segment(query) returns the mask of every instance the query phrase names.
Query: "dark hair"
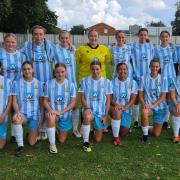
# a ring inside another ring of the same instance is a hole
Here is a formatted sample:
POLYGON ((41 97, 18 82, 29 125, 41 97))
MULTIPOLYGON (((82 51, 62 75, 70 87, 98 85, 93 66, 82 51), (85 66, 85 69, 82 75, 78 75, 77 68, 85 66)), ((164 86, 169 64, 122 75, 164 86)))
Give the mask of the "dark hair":
POLYGON ((159 63, 160 66, 160 62, 159 59, 153 59, 150 61, 150 65, 149 65, 150 67, 152 63, 159 63))
POLYGON ((41 29, 45 32, 43 33, 46 34, 46 29, 43 27, 39 25, 36 25, 31 28, 32 35, 35 29, 41 29))
POLYGON ((21 67, 23 68, 23 66, 27 64, 31 66, 33 69, 33 65, 30 61, 27 61, 23 62, 23 63, 21 67))
MULTIPOLYGON (((41 29, 45 32, 43 33, 46 34, 46 29, 43 27, 39 25, 34 25, 36 26, 33 26, 31 30, 32 34, 32 36, 35 29, 41 29)), ((44 40, 44 48, 46 55, 48 61, 49 61, 49 57, 47 51, 47 44, 46 46, 47 42, 46 44, 46 38, 44 38, 43 42, 44 40)), ((32 57, 33 62, 35 58, 34 55, 34 41, 35 41, 33 36, 32 37, 32 53, 33 51, 32 56, 32 57)))
POLYGON ((140 28, 138 32, 138 35, 143 31, 147 32, 148 35, 148 31, 147 28, 140 28))
POLYGON ((123 65, 125 65, 128 70, 128 67, 126 63, 120 62, 122 63, 118 63, 116 67, 116 73, 118 69, 118 68, 123 65))
POLYGON ((91 66, 95 65, 99 65, 101 69, 101 66, 102 68, 101 62, 97 61, 93 61, 92 63, 91 61, 90 67, 91 69, 91 66))
POLYGON ((126 34, 124 31, 120 30, 118 30, 117 32, 116 30, 115 37, 117 37, 119 33, 123 33, 126 34))
POLYGON ((167 33, 170 38, 170 33, 168 31, 164 30, 162 32, 161 30, 160 37, 161 37, 163 33, 167 33))
POLYGON ((61 67, 65 68, 66 71, 66 65, 63 63, 58 63, 56 64, 55 65, 55 71, 56 69, 56 68, 61 67))

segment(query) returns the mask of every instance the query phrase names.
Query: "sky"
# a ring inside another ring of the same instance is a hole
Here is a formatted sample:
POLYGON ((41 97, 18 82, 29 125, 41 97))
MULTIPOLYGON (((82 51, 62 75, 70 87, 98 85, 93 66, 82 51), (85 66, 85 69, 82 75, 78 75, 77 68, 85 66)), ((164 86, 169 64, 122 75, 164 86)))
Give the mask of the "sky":
POLYGON ((83 24, 85 28, 92 26, 98 23, 103 22, 107 24, 116 28, 117 29, 128 30, 130 25, 136 24, 144 26, 147 22, 156 21, 156 22, 160 20, 167 26, 171 26, 171 23, 175 18, 176 7, 175 4, 178 0, 48 0, 48 6, 50 10, 55 11, 58 16, 58 26, 62 29, 66 29, 70 30, 74 25, 79 25, 83 24))

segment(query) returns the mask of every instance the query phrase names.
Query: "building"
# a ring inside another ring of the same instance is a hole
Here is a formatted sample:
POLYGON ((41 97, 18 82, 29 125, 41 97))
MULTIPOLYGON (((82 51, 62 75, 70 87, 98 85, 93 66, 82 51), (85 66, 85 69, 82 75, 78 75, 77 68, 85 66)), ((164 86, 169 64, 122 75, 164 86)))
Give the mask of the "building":
POLYGON ((99 23, 97 24, 87 28, 86 31, 87 35, 89 31, 89 30, 94 29, 96 29, 98 31, 99 35, 106 35, 110 36, 111 35, 115 35, 116 31, 116 29, 115 28, 108 25, 104 23, 99 23))
POLYGON ((142 26, 135 24, 136 25, 131 25, 129 26, 129 30, 130 34, 135 35, 137 35, 139 31, 140 28, 141 30, 142 26))

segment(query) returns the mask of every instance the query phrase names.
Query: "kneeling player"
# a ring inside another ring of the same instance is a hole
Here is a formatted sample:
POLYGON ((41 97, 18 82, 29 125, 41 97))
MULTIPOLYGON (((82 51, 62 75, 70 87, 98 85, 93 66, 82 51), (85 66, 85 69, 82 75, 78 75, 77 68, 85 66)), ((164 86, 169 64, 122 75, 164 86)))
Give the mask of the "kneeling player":
POLYGON ((94 137, 96 142, 100 142, 102 139, 103 134, 103 130, 107 121, 109 108, 110 104, 110 94, 112 94, 112 91, 110 81, 105 78, 101 77, 100 72, 101 74, 101 63, 98 61, 93 61, 90 66, 91 76, 91 77, 84 78, 81 82, 81 84, 79 90, 81 97, 82 108, 83 120, 82 126, 83 134, 83 142, 84 140, 83 147, 84 151, 89 152, 91 152, 91 148, 89 144, 89 137, 91 120, 93 119, 94 120, 95 130, 95 137, 94 137))
MULTIPOLYGON (((12 85, 10 81, 6 78, 0 75, 0 104, 1 102, 0 109, 0 150, 4 148, 6 141, 6 136, 8 120, 8 113, 10 110, 12 102, 11 91, 11 85, 12 85)), ((0 65, 0 72, 1 70, 1 63, 0 65)))
POLYGON ((180 76, 179 74, 176 78, 175 83, 174 81, 171 88, 170 89, 171 102, 172 101, 170 104, 170 111, 172 115, 172 123, 173 133, 174 135, 173 142, 178 143, 180 138, 179 139, 180 127, 180 76))
POLYGON ((151 74, 146 77, 142 77, 141 80, 139 90, 139 98, 142 105, 142 112, 141 123, 143 134, 143 138, 141 142, 146 143, 148 139, 148 131, 154 136, 159 136, 161 132, 162 128, 162 125, 164 121, 165 115, 166 102, 165 101, 166 94, 168 91, 168 84, 167 79, 164 78, 159 74, 158 73, 160 69, 160 62, 155 59, 151 61, 150 66, 150 73, 151 74), (152 112, 153 118, 153 127, 148 126, 149 124, 149 116, 152 112))
POLYGON ((64 143, 67 137, 69 129, 70 131, 72 127, 71 117, 72 119, 72 110, 75 106, 76 102, 76 92, 74 84, 69 80, 66 79, 66 68, 65 64, 61 63, 57 63, 55 66, 55 79, 52 80, 46 83, 45 92, 44 107, 48 110, 47 117, 47 132, 50 144, 49 149, 50 153, 57 153, 57 149, 55 143, 55 132, 56 122, 58 123, 57 127, 58 131, 58 136, 59 142, 64 143))
POLYGON ((124 63, 119 63, 116 67, 116 71, 118 75, 118 77, 113 80, 112 81, 112 88, 113 92, 111 100, 111 107, 110 112, 112 119, 112 123, 111 121, 112 126, 112 130, 114 139, 114 144, 117 146, 122 146, 121 139, 120 141, 119 135, 119 131, 120 129, 120 134, 123 136, 127 134, 129 130, 131 123, 132 113, 132 109, 131 107, 135 101, 138 90, 138 87, 136 82, 129 77, 127 77, 128 71, 127 65, 124 63))
POLYGON ((35 78, 33 77, 33 73, 34 71, 33 66, 29 61, 25 61, 22 65, 23 77, 22 79, 18 80, 14 83, 13 106, 15 113, 13 117, 13 126, 16 139, 18 146, 18 150, 15 155, 19 156, 23 153, 24 149, 23 136, 23 131, 22 124, 28 123, 28 132, 27 137, 29 144, 33 146, 36 142, 36 139, 38 135, 38 130, 41 126, 42 122, 42 118, 43 118, 40 113, 40 108, 42 111, 42 107, 40 107, 40 101, 42 101, 43 89, 43 84, 35 78))

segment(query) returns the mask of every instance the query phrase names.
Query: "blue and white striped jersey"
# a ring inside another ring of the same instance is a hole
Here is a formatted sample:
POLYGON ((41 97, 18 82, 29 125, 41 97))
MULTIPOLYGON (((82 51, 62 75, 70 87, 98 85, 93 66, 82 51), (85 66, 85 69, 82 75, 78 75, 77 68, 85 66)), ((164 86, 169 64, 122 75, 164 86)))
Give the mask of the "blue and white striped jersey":
POLYGON ((143 43, 135 42, 131 44, 132 50, 132 57, 133 67, 134 77, 140 79, 140 77, 145 76, 150 73, 149 66, 151 60, 153 59, 154 55, 154 48, 152 44, 150 43, 143 43))
POLYGON ((35 45, 37 44, 33 43, 30 41, 25 42, 22 48, 21 47, 21 51, 25 53, 27 60, 28 60, 33 63, 33 68, 34 66, 35 72, 34 77, 43 82, 45 82, 52 79, 53 78, 52 73, 52 68, 51 63, 53 63, 54 62, 53 49, 52 43, 49 41, 47 40, 42 42, 41 41, 40 45, 35 45))
POLYGON ((43 83, 38 80, 35 78, 30 82, 25 81, 22 77, 21 79, 15 82, 14 83, 13 88, 14 94, 15 96, 16 94, 19 111, 21 113, 27 117, 31 117, 33 116, 37 117, 40 116, 40 97, 44 96, 43 95, 43 83))
MULTIPOLYGON (((76 90, 74 84, 70 81, 66 79, 65 79, 63 83, 59 83, 55 80, 57 79, 52 79, 52 80, 47 82, 45 86, 45 97, 48 97, 50 105, 52 109, 57 111, 59 112, 61 111, 68 106, 71 102, 71 98, 75 98, 76 96, 76 90)), ((62 115, 66 120, 66 118, 70 118, 71 112, 72 111, 69 111, 65 113, 62 115)))
POLYGON ((26 60, 26 58, 24 54, 17 50, 15 53, 10 53, 8 52, 4 49, 0 49, 0 61, 2 64, 2 73, 4 77, 6 77, 12 81, 14 81, 20 79, 22 77, 21 68, 22 63, 26 60))
POLYGON ((74 55, 75 54, 75 50, 74 48, 71 52, 69 48, 64 48, 62 47, 58 44, 57 43, 54 47, 54 54, 55 64, 60 63, 62 63, 66 65, 66 73, 67 71, 66 75, 67 79, 74 83, 74 84, 77 90, 76 74, 76 63, 74 55))
MULTIPOLYGON (((160 97, 163 92, 168 92, 168 83, 167 78, 162 78, 160 74, 157 74, 159 75, 155 78, 153 78, 149 75, 145 77, 145 76, 140 79, 140 82, 139 91, 143 91, 144 93, 144 99, 145 103, 150 104, 152 104, 156 102, 160 97)), ((154 110, 158 111, 166 108, 166 102, 164 99, 164 101, 154 108, 154 110)))
POLYGON ((130 45, 126 45, 126 44, 121 47, 117 45, 113 45, 109 46, 109 48, 111 52, 114 65, 114 67, 113 80, 116 76, 117 78, 116 68, 117 64, 121 63, 125 63, 127 65, 128 69, 128 76, 131 77, 132 77, 133 72, 131 62, 130 63, 131 55, 131 49, 130 45))
POLYGON ((175 45, 176 52, 175 50, 176 54, 176 58, 175 63, 176 63, 180 64, 180 45, 175 45))
POLYGON ((173 81, 171 85, 170 90, 175 90, 176 94, 176 99, 178 104, 180 104, 180 75, 178 75, 174 81, 173 81))
MULTIPOLYGON (((130 78, 128 77, 125 81, 121 81, 117 78, 115 78, 115 79, 111 81, 113 93, 113 99, 117 104, 122 106, 127 105, 130 99, 132 93, 133 94, 138 94, 138 86, 136 82, 130 78)), ((131 113, 131 108, 126 111, 129 113, 131 113)))
POLYGON ((12 82, 8 79, 7 78, 0 75, 0 117, 1 115, 5 110, 8 102, 8 96, 12 95, 12 82))
POLYGON ((161 75, 164 77, 171 78, 175 78, 176 76, 175 70, 174 68, 174 64, 176 61, 176 51, 174 46, 169 46, 169 45, 166 47, 165 48, 158 45, 158 46, 155 47, 155 58, 159 59, 161 67, 161 75))
POLYGON ((89 77, 85 78, 83 78, 81 82, 80 87, 78 91, 84 94, 85 99, 87 103, 90 107, 93 114, 101 118, 105 116, 106 100, 106 95, 111 94, 112 94, 112 89, 110 81, 107 79, 102 77, 98 80, 94 80, 93 78, 89 77))

